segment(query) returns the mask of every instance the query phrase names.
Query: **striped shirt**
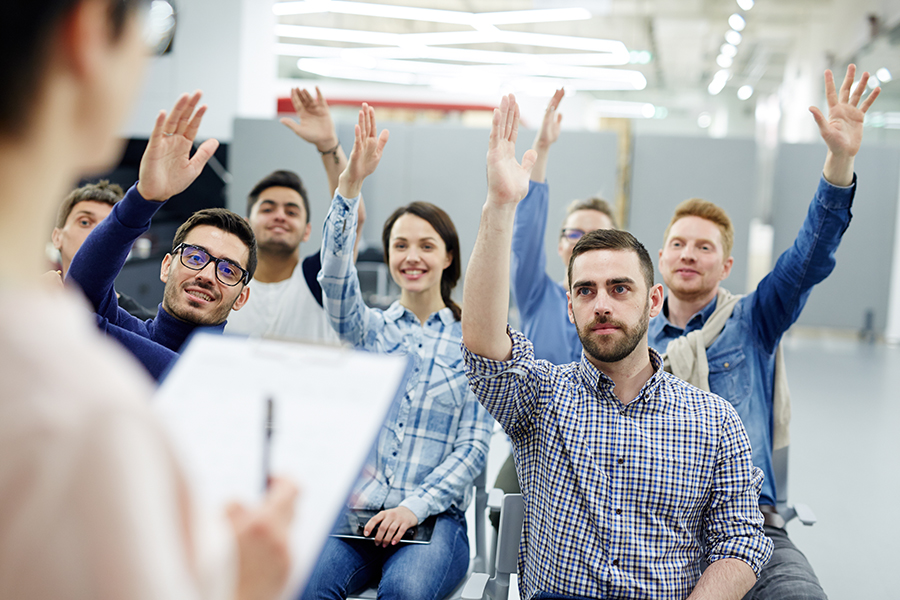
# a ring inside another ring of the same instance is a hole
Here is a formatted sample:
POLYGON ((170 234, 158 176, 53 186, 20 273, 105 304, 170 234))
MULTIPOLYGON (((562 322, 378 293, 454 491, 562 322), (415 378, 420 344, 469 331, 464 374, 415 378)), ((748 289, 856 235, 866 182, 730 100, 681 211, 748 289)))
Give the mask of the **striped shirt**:
POLYGON ((623 405, 613 393, 614 383, 582 355, 581 362, 559 366, 534 358, 533 346, 521 333, 509 330, 513 344, 511 361, 493 361, 464 350, 468 378, 475 394, 510 436, 525 503, 525 518, 519 554, 520 587, 526 600, 541 592, 601 598, 686 599, 698 581, 700 559, 740 558, 758 574, 772 552, 772 542, 765 537, 757 502, 763 474, 751 464, 751 450, 745 430, 731 404, 714 395, 699 390, 663 371, 658 353, 649 349, 655 371, 633 402, 623 405))
POLYGON ((411 510, 421 522, 425 517, 446 511, 452 505, 464 511, 471 499, 473 482, 485 465, 493 419, 477 401, 469 388, 460 351, 461 325, 448 307, 434 313, 422 325, 413 313, 396 302, 384 311, 367 307, 362 300, 357 272, 353 262, 353 248, 356 229, 358 198, 348 200, 336 194, 324 225, 321 269, 318 279, 322 286, 324 306, 332 325, 343 341, 369 351, 410 356, 413 364, 404 394, 391 407, 379 435, 375 451, 352 495, 354 507, 376 509, 403 506, 411 510))

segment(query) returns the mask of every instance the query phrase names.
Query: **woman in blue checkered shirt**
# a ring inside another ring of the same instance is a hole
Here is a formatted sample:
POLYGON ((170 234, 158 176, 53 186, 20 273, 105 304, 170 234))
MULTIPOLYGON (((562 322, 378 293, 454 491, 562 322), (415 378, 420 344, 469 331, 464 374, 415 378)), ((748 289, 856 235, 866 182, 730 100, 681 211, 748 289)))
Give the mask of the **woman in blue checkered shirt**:
POLYGON ((461 311, 449 295, 460 277, 459 242, 455 227, 446 212, 431 204, 418 201, 395 211, 385 224, 382 237, 389 271, 401 290, 401 299, 385 310, 369 308, 363 302, 353 258, 360 190, 364 179, 376 169, 389 135, 385 130, 377 138, 373 109, 364 104, 356 128, 355 143, 324 225, 320 279, 325 309, 342 340, 366 350, 409 355, 413 364, 404 394, 391 408, 380 433, 373 458, 353 491, 353 507, 379 510, 364 526, 364 534, 374 541, 329 538, 302 598, 342 598, 378 580, 379 597, 427 599, 443 599, 460 583, 468 568, 469 551, 464 512, 471 498, 474 479, 484 468, 493 421, 468 388, 460 349, 461 311), (406 531, 431 516, 437 516, 430 545, 399 543, 406 531))

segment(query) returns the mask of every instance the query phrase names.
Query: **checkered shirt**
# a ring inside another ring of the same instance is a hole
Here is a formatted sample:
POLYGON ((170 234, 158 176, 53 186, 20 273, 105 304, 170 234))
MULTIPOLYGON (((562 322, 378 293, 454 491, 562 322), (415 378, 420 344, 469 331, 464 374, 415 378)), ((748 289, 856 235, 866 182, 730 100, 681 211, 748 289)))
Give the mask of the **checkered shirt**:
POLYGON ((582 356, 581 362, 559 366, 534 358, 533 346, 520 332, 509 330, 513 345, 511 361, 495 361, 463 351, 468 377, 475 394, 510 436, 525 503, 525 518, 519 554, 520 589, 527 600, 539 591, 596 598, 637 599, 686 599, 700 578, 699 561, 737 558, 748 564, 757 575, 772 553, 772 542, 765 537, 757 502, 763 474, 751 464, 751 450, 745 430, 732 406, 717 396, 702 391, 663 371, 658 353, 649 349, 655 372, 632 402, 624 406, 613 393, 614 383, 582 356))
POLYGON ((367 307, 362 300, 357 272, 352 260, 356 225, 358 198, 348 200, 336 194, 324 226, 321 269, 318 279, 322 287, 324 307, 334 328, 343 341, 368 351, 409 355, 413 363, 404 395, 392 405, 378 438, 375 451, 352 495, 354 507, 378 509, 406 506, 421 520, 428 516, 444 512, 452 505, 464 511, 471 499, 473 482, 485 465, 493 420, 470 391, 460 350, 461 326, 448 307, 433 313, 423 325, 413 313, 396 302, 384 311, 367 307))

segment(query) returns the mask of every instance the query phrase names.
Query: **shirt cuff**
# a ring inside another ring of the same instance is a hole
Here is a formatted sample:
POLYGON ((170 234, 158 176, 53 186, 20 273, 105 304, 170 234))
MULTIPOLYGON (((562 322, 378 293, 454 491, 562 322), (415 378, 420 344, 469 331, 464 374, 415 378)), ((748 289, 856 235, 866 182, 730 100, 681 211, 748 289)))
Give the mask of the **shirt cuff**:
POLYGON ((426 500, 416 496, 406 498, 398 505, 409 509, 417 518, 419 523, 422 523, 430 514, 430 508, 426 500))
POLYGON ((851 206, 856 190, 857 175, 854 171, 852 184, 846 187, 834 185, 827 181, 823 174, 820 179, 816 197, 821 204, 826 208, 831 209, 846 209, 851 206))
POLYGON ((495 360, 473 353, 466 347, 464 338, 461 342, 461 347, 468 374, 474 377, 493 377, 503 374, 529 360, 529 358, 533 360, 534 353, 532 343, 520 332, 507 325, 507 331, 512 343, 512 355, 509 361, 495 360))

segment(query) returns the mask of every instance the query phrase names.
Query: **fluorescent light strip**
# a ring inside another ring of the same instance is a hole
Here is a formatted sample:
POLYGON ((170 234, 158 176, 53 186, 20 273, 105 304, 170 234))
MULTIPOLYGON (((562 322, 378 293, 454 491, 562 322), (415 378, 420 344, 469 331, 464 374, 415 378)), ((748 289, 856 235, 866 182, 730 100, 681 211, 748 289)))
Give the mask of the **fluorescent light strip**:
MULTIPOLYGON (((427 85, 436 78, 467 80, 476 79, 497 81, 508 80, 514 84, 522 81, 539 82, 543 85, 553 85, 585 90, 643 90, 647 83, 645 78, 639 71, 604 69, 588 69, 577 67, 566 69, 553 69, 554 78, 535 76, 528 64, 519 69, 491 67, 461 67, 450 65, 409 61, 377 60, 361 60, 356 64, 338 58, 309 58, 299 60, 297 64, 301 70, 325 76, 395 83, 427 85)), ((360 59, 370 58, 360 55, 360 59)))
POLYGON ((481 13, 432 9, 426 8, 344 1, 338 0, 313 0, 296 2, 281 2, 273 5, 273 13, 280 16, 329 12, 334 13, 379 17, 474 26, 478 23, 491 25, 554 22, 590 19, 592 15, 587 9, 579 8, 509 11, 481 13))
POLYGON ((275 25, 275 34, 280 37, 293 38, 405 47, 487 43, 494 42, 542 47, 573 49, 608 54, 612 64, 628 64, 628 50, 621 41, 543 34, 501 31, 495 33, 480 31, 452 32, 413 34, 399 34, 368 31, 292 25, 275 25))
POLYGON ((656 113, 656 107, 650 103, 619 101, 597 100, 590 105, 594 111, 605 117, 634 118, 653 118, 656 113))
POLYGON ((462 63, 505 64, 545 64, 548 68, 557 65, 596 67, 622 64, 620 58, 605 53, 565 54, 558 53, 548 54, 516 53, 510 52, 473 50, 469 49, 422 47, 375 47, 371 46, 346 48, 282 43, 275 46, 277 54, 285 56, 310 57, 339 57, 355 53, 359 53, 374 58, 424 60, 439 60, 462 63))

